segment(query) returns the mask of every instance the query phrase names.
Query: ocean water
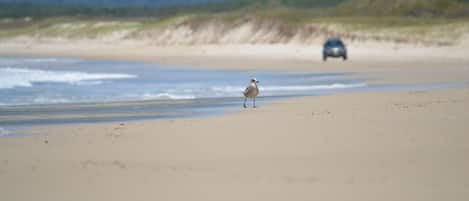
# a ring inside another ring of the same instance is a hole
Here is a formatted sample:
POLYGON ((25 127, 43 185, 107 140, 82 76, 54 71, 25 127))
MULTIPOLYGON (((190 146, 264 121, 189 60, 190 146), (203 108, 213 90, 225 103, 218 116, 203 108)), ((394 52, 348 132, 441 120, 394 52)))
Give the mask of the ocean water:
MULTIPOLYGON (((202 70, 197 70, 181 67, 170 67, 153 64, 133 62, 84 60, 65 58, 39 58, 1 57, 0 62, 0 127, 11 126, 63 123, 78 123, 162 118, 175 118, 222 113, 229 111, 231 106, 238 108, 242 105, 243 99, 242 92, 252 77, 257 77, 261 92, 257 105, 261 105, 267 101, 286 97, 299 96, 320 95, 340 91, 367 87, 365 80, 353 79, 348 78, 349 73, 312 73, 311 74, 279 72, 202 70)), ((4 129, 0 133, 7 133, 4 129)))
POLYGON ((352 80, 345 78, 346 74, 305 74, 252 72, 218 71, 210 70, 191 70, 180 68, 169 68, 152 64, 125 62, 101 61, 90 61, 73 59, 41 58, 0 58, 0 105, 5 106, 50 104, 69 103, 95 103, 125 101, 162 100, 184 100, 191 99, 239 97, 252 76, 261 81, 260 85, 263 97, 304 95, 311 95, 317 92, 361 87, 365 87, 366 83, 360 80, 352 80))
POLYGON ((0 136, 10 134, 12 127, 69 123, 83 123, 138 120, 166 118, 180 118, 219 114, 230 112, 240 111, 244 98, 242 93, 252 77, 256 77, 260 82, 260 95, 256 104, 261 107, 269 101, 284 98, 300 96, 313 96, 361 90, 378 90, 382 89, 395 90, 395 86, 384 86, 370 85, 363 79, 352 79, 349 73, 303 73, 248 71, 198 70, 188 68, 145 63, 114 61, 102 61, 61 58, 38 58, 0 57, 0 136))

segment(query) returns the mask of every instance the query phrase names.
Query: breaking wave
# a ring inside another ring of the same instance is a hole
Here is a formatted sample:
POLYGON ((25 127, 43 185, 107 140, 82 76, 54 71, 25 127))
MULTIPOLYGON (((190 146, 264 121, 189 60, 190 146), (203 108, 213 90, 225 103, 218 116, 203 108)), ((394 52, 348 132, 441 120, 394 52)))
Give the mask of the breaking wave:
POLYGON ((364 83, 347 84, 337 83, 333 83, 335 84, 325 85, 319 85, 291 86, 273 86, 259 87, 261 91, 302 91, 321 90, 344 89, 352 88, 356 88, 368 86, 364 83))
POLYGON ((158 93, 156 94, 146 93, 141 96, 141 99, 146 100, 163 100, 167 99, 172 100, 182 100, 191 99, 195 99, 196 97, 192 95, 180 95, 168 93, 158 93))
POLYGON ((34 83, 61 83, 82 85, 86 85, 101 84, 100 80, 123 79, 128 79, 135 78, 138 76, 126 74, 122 74, 92 73, 78 72, 56 71, 51 71, 41 70, 22 68, 9 68, 0 68, 0 89, 9 89, 19 87, 30 87, 34 85, 34 83))
MULTIPOLYGON (((159 93, 145 93, 141 95, 136 94, 127 96, 138 99, 145 100, 160 100, 164 99, 177 100, 191 99, 204 98, 215 98, 234 97, 238 97, 242 96, 242 92, 244 91, 244 87, 238 86, 218 86, 214 87, 191 89, 172 89, 159 93)), ((262 96, 273 96, 290 95, 303 92, 308 92, 326 90, 335 90, 355 88, 365 87, 368 86, 364 83, 355 83, 351 84, 335 83, 336 84, 324 85, 303 85, 281 86, 268 86, 260 87, 260 91, 262 96)))
POLYGON ((0 137, 5 136, 6 136, 10 135, 10 131, 7 130, 1 127, 0 128, 0 137))

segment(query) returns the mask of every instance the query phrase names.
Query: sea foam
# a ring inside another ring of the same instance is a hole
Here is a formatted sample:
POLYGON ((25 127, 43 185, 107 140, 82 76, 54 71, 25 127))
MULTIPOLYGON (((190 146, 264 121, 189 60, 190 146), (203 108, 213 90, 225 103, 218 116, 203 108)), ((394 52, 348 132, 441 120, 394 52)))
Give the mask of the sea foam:
MULTIPOLYGON (((149 100, 162 100, 166 99, 175 100, 194 99, 201 98, 213 98, 236 97, 241 97, 244 90, 244 86, 227 85, 225 86, 214 86, 210 87, 194 88, 190 89, 188 88, 168 89, 162 92, 158 93, 145 93, 141 95, 136 94, 127 96, 130 97, 134 97, 138 99, 149 100)), ((339 83, 333 83, 335 84, 313 85, 301 85, 279 86, 270 85, 259 87, 262 96, 274 96, 289 95, 297 93, 306 92, 318 91, 325 90, 336 90, 345 89, 367 87, 366 83, 353 83, 349 84, 339 83)))
POLYGON ((1 127, 0 128, 0 137, 5 136, 6 136, 10 135, 10 131, 7 130, 1 127))
POLYGON ((9 89, 17 87, 31 87, 35 83, 56 83, 79 84, 99 84, 101 80, 122 79, 126 79, 135 78, 138 76, 128 74, 96 73, 75 72, 59 71, 52 71, 32 69, 22 68, 12 68, 8 67, 6 68, 0 68, 0 89, 9 89), (90 83, 86 83, 87 81, 91 81, 90 83))
POLYGON ((303 91, 322 90, 343 89, 366 87, 366 83, 357 83, 349 84, 337 83, 333 83, 335 84, 319 85, 303 85, 283 86, 272 86, 260 87, 259 86, 260 90, 267 91, 303 91))

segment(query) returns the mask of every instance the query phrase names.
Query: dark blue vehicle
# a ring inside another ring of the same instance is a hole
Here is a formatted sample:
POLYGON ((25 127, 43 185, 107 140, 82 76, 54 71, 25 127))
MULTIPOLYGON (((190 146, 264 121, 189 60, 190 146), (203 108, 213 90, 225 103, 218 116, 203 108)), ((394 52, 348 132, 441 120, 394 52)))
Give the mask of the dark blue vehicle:
POLYGON ((323 54, 323 60, 326 61, 328 57, 334 57, 336 58, 341 57, 344 59, 342 60, 347 60, 347 50, 345 45, 340 38, 330 38, 324 43, 323 54))

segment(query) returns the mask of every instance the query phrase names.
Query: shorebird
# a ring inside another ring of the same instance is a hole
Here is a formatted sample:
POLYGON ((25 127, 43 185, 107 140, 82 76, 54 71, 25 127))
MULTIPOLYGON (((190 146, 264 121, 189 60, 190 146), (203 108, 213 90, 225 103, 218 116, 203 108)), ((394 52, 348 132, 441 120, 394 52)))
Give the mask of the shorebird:
POLYGON ((259 82, 256 78, 252 78, 251 81, 250 85, 245 89, 243 93, 245 97, 243 106, 246 108, 246 102, 248 98, 252 98, 253 100, 253 105, 254 109, 256 107, 255 103, 255 99, 258 95, 259 93, 259 89, 257 85, 259 82))

